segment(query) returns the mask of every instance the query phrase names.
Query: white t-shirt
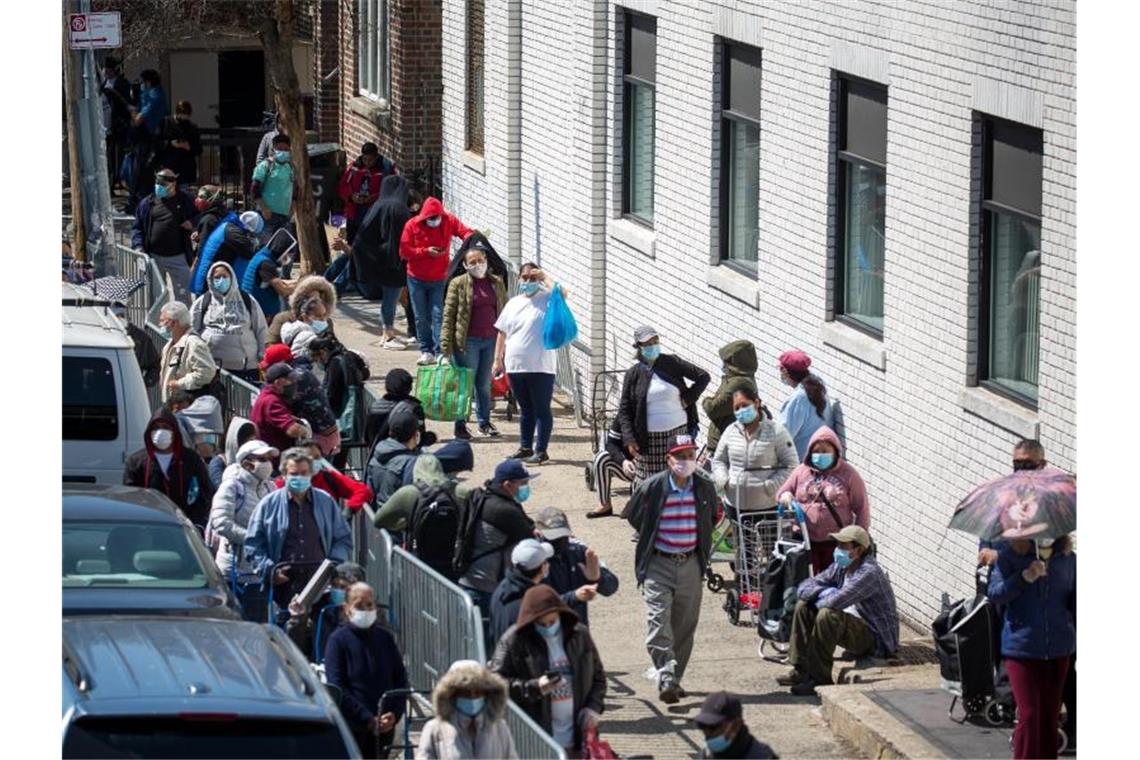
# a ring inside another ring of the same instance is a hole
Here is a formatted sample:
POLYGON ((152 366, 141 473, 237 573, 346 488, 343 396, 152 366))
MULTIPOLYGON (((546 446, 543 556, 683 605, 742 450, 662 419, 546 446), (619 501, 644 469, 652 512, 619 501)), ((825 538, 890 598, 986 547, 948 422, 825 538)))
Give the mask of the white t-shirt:
POLYGON ((558 687, 548 695, 551 705, 552 738, 562 747, 572 747, 574 743, 574 731, 573 672, 562 642, 562 632, 553 637, 542 637, 548 647, 549 669, 561 673, 562 679, 558 687))
POLYGON ((507 302, 495 323, 495 328, 505 333, 505 369, 507 373, 522 373, 526 372, 556 374, 556 356, 554 351, 546 350, 543 344, 543 325, 549 296, 548 292, 541 292, 531 297, 516 295, 507 302))
POLYGON ((646 407, 647 419, 647 428, 649 432, 665 432, 687 424, 687 416, 681 402, 679 389, 653 373, 647 393, 646 407))

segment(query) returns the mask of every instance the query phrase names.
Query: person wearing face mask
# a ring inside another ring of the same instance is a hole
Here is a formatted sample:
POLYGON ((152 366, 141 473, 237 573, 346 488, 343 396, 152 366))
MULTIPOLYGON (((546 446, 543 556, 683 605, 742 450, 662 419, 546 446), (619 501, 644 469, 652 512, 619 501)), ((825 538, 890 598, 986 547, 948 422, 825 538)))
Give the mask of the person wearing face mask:
POLYGON ((189 303, 191 274, 189 264, 193 256, 191 242, 192 222, 197 213, 190 197, 176 187, 178 177, 170 168, 160 167, 154 175, 153 192, 147 195, 138 203, 131 231, 131 244, 133 249, 147 253, 155 263, 162 275, 170 277, 175 298, 184 303, 189 303))
POLYGON ((511 698, 571 756, 579 756, 586 728, 597 728, 604 707, 606 680, 603 663, 588 629, 550 586, 536 585, 524 594, 516 622, 504 634, 496 647, 489 668, 508 681, 511 698))
POLYGON ((395 165, 381 154, 377 145, 372 142, 365 142, 362 147, 360 156, 348 166, 339 181, 337 191, 339 197, 344 203, 344 213, 347 224, 346 239, 348 244, 354 243, 363 218, 370 207, 379 199, 383 180, 397 171, 395 165))
MULTIPOLYGON (((1017 723, 1013 736, 1013 758, 1057 758, 1058 719, 1071 660, 1076 648, 1076 558, 1069 535, 1055 539, 1044 537, 1029 540, 1019 537, 1003 542, 986 592, 991 601, 1004 607, 1001 635, 1001 653, 1017 707, 1017 723)), ((1075 712, 1069 716, 1075 722, 1075 712)))
POLYGON ((266 223, 262 233, 262 241, 266 243, 276 230, 288 224, 293 212, 293 198, 297 191, 294 167, 291 162, 291 142, 288 135, 279 132, 273 137, 272 154, 256 165, 252 175, 251 196, 266 223))
POLYGON ((343 612, 347 623, 336 630, 328 640, 324 660, 328 682, 341 690, 339 709, 352 729, 363 758, 384 758, 394 735, 394 730, 404 712, 405 698, 401 696, 382 697, 386 692, 408 688, 407 674, 394 637, 384 626, 377 624, 377 609, 373 589, 367 583, 355 583, 347 589, 343 612))
POLYGON ((312 432, 291 410, 290 404, 296 397, 295 381, 292 377, 292 368, 286 362, 277 362, 267 367, 265 375, 265 382, 253 404, 250 419, 257 428, 260 438, 276 449, 283 450, 291 447, 296 439, 311 437, 312 432))
POLYGON ((681 682, 692 651, 703 588, 703 571, 709 559, 718 501, 714 484, 697 470, 695 441, 688 435, 677 435, 667 453, 667 469, 649 477, 636 488, 624 514, 638 535, 635 553, 635 570, 638 584, 643 590, 648 620, 647 649, 657 672, 659 696, 665 704, 675 704, 685 693, 681 682))
POLYGON ((892 586, 875 559, 870 535, 859 525, 850 525, 831 535, 836 544, 831 565, 825 571, 803 581, 797 589, 797 602, 793 618, 788 660, 793 670, 777 679, 778 684, 790 686, 792 695, 814 697, 816 686, 833 684, 831 675, 835 648, 840 645, 856 657, 871 655, 888 658, 898 649, 899 621, 892 586))
MULTIPOLYGON (((491 422, 491 381, 497 332, 495 324, 507 301, 506 287, 502 278, 488 271, 488 261, 485 249, 477 243, 467 247, 464 257, 465 272, 450 281, 445 300, 441 342, 442 362, 454 361, 457 366, 473 369, 476 412, 480 434, 493 437, 500 433, 491 422)), ((469 440, 466 420, 455 420, 455 437, 469 440)))
POLYGON ((219 185, 207 184, 199 187, 193 202, 198 216, 191 237, 192 244, 196 251, 200 252, 213 231, 221 224, 228 214, 224 192, 219 185))
POLYGON ((160 386, 162 390, 162 400, 166 401, 173 390, 182 389, 196 397, 209 392, 209 386, 219 371, 212 357, 208 343, 192 331, 190 311, 185 304, 175 301, 166 304, 160 309, 159 320, 160 333, 168 340, 161 353, 161 369, 160 386))
POLYGON ((835 414, 823 382, 818 376, 810 372, 811 360, 807 354, 798 350, 789 350, 779 356, 779 369, 781 382, 794 388, 792 393, 780 407, 780 421, 796 443, 798 457, 806 457, 808 444, 817 430, 826 427, 836 430, 835 414))
POLYGON ((152 489, 164 493, 195 525, 203 527, 207 524, 214 491, 204 462, 192 447, 184 445, 177 419, 169 409, 160 406, 144 430, 144 448, 133 453, 125 460, 123 485, 152 489))
POLYGON ((488 644, 493 647, 499 640, 503 634, 517 619, 524 594, 531 588, 543 582, 549 574, 549 562, 555 551, 549 543, 529 538, 519 542, 511 552, 511 565, 503 579, 492 594, 490 604, 490 635, 487 640, 488 644))
POLYGON ((288 408, 292 415, 304 421, 312 433, 303 437, 313 437, 318 443, 325 456, 334 457, 340 449, 341 437, 336 416, 328 402, 322 381, 314 371, 314 366, 306 356, 296 356, 285 344, 275 344, 267 348, 262 363, 262 368, 267 368, 278 362, 288 363, 292 369, 289 377, 293 382, 293 395, 287 399, 288 408))
POLYGON ((693 719, 705 738, 705 745, 700 758, 740 758, 764 760, 774 760, 778 757, 768 745, 754 738, 743 720, 742 704, 739 698, 722 690, 711 694, 705 699, 697 716, 693 719))
POLYGON ((252 572, 274 585, 274 598, 282 605, 302 590, 321 562, 327 559, 338 563, 349 560, 352 549, 351 531, 336 501, 327 492, 312 487, 313 461, 305 449, 290 448, 281 455, 281 469, 284 476, 285 488, 274 491, 259 502, 248 524, 243 550, 252 572))
POLYGON ((871 513, 865 485, 857 470, 843 458, 843 447, 837 435, 829 427, 821 427, 813 435, 801 462, 779 488, 778 500, 782 508, 788 509, 794 500, 802 506, 811 542, 811 563, 814 574, 822 573, 831 562, 835 545, 829 534, 853 523, 868 530, 871 523, 871 513))
POLYGON ((440 200, 434 197, 427 197, 417 215, 408 220, 402 230, 398 254, 407 264, 407 284, 416 322, 416 333, 421 353, 417 364, 424 365, 433 363, 441 352, 442 323, 449 257, 453 237, 463 241, 473 232, 457 218, 445 210, 440 200))
POLYGON ((216 554, 216 564, 227 580, 236 564, 237 573, 250 573, 250 567, 241 555, 249 521, 258 503, 275 489, 271 477, 274 462, 281 452, 257 438, 242 445, 237 451, 234 464, 226 470, 221 484, 213 498, 209 521, 211 532, 219 539, 216 554))
MULTIPOLYGON (((404 177, 394 174, 384 177, 379 186, 379 197, 361 216, 360 225, 350 247, 354 284, 360 294, 368 300, 381 300, 380 314, 383 337, 381 347, 387 350, 404 350, 415 344, 415 340, 397 337, 395 327, 396 313, 406 281, 406 264, 399 254, 400 241, 405 225, 413 213, 409 207, 409 184, 404 177)), ((407 318, 409 330, 414 329, 414 318, 407 318)), ((406 317, 411 314, 405 309, 406 317)))
POLYGON ((423 726, 415 755, 417 760, 517 760, 518 756, 505 716, 507 712, 508 688, 505 680, 474 660, 461 660, 453 663, 437 684, 432 694, 434 717, 423 726))
POLYGON ((250 382, 258 380, 258 364, 263 355, 267 333, 266 319, 259 304, 252 298, 239 290, 233 268, 228 263, 216 262, 208 271, 208 284, 206 293, 196 298, 191 306, 192 330, 207 342, 216 365, 250 382))
POLYGON ((332 315, 336 311, 337 299, 335 289, 332 284, 320 275, 308 275, 297 281, 289 296, 289 308, 274 315, 270 322, 268 344, 285 342, 291 345, 296 339, 294 332, 288 341, 283 340, 284 328, 291 323, 300 323, 293 326, 294 330, 304 329, 312 333, 301 341, 305 343, 318 335, 317 330, 311 325, 315 321, 324 328, 320 334, 325 335, 334 335, 334 321, 332 315))
POLYGON ((637 483, 665 469, 667 451, 678 435, 686 434, 695 438, 698 427, 698 415, 696 403, 710 381, 710 373, 675 355, 662 353, 658 333, 653 327, 643 326, 634 330, 634 345, 638 361, 627 371, 623 381, 618 417, 621 427, 624 447, 635 462, 637 483))
POLYGON ((159 73, 153 69, 145 69, 140 74, 137 108, 132 107, 130 135, 131 149, 131 176, 127 177, 129 193, 127 203, 128 213, 133 213, 140 198, 145 196, 150 173, 158 169, 157 154, 161 147, 161 126, 169 112, 166 95, 163 90, 159 73))
MULTIPOLYGON (((371 503, 374 497, 372 489, 367 485, 342 473, 325 458, 316 439, 302 439, 295 445, 306 450, 313 462, 312 486, 328 493, 336 499, 345 501, 345 507, 352 513, 359 512, 365 503, 371 503)), ((285 477, 278 477, 275 483, 277 488, 285 488, 285 477)))
POLYGON ((588 604, 599 596, 608 597, 617 592, 619 584, 618 578, 602 562, 595 551, 580 541, 574 538, 565 512, 555 507, 545 507, 538 512, 535 519, 536 532, 542 540, 549 542, 555 553, 549 561, 549 572, 544 582, 556 590, 584 625, 589 625, 588 604))
MULTIPOLYGON (((190 290, 194 295, 201 295, 208 291, 209 275, 214 265, 223 262, 230 265, 234 270, 236 277, 234 285, 240 289, 243 276, 261 247, 258 236, 264 222, 258 212, 226 213, 224 206, 210 208, 199 217, 199 230, 194 233, 198 240, 197 255, 191 266, 192 272, 190 290), (208 225, 209 231, 202 235, 208 225), (222 214, 219 219, 214 214, 222 214)), ((197 208, 203 198, 199 197, 194 201, 197 208)))
POLYGON ((701 405, 709 421, 706 443, 708 450, 715 452, 720 438, 721 432, 736 422, 733 398, 735 392, 743 388, 750 388, 755 394, 756 390, 755 374, 758 364, 754 344, 746 340, 736 340, 719 348, 718 354, 722 362, 721 380, 713 395, 701 400, 701 405))
POLYGON ((776 490, 784 484, 797 465, 796 449, 791 437, 780 423, 764 417, 759 396, 753 388, 745 386, 735 391, 732 397, 735 422, 724 429, 713 457, 713 479, 733 509, 746 513, 773 509, 776 505, 776 490))

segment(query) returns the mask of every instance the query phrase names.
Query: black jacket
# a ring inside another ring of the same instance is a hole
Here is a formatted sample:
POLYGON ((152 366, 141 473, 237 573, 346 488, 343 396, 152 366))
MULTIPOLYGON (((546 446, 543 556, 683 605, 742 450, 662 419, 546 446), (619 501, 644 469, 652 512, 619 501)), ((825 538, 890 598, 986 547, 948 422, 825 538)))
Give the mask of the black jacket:
MULTIPOLYGON (((577 600, 574 593, 579 587, 592 583, 586 579, 583 569, 586 559, 587 545, 571 538, 565 538, 552 541, 556 554, 551 558, 549 575, 544 582, 556 590, 564 602, 573 609, 582 623, 588 626, 588 604, 577 600)), ((596 582, 599 595, 610 596, 618 590, 619 584, 618 577, 607 568, 601 565, 599 578, 596 582)))
POLYGON ((421 402, 413 396, 407 395, 386 394, 369 405, 367 413, 364 440, 369 441, 371 447, 375 448, 378 443, 389 436, 388 419, 396 405, 402 402, 408 402, 413 406, 420 423, 419 428, 421 436, 420 442, 421 447, 434 445, 438 437, 433 433, 426 430, 425 415, 421 402))
MULTIPOLYGON (((635 571, 639 587, 644 582, 649 562, 652 555, 664 502, 670 488, 671 471, 667 469, 645 479, 634 492, 623 514, 638 533, 638 539, 635 551, 635 571)), ((710 553, 713 529, 718 503, 715 487, 710 479, 698 472, 692 476, 692 485, 696 502, 698 539, 697 544, 698 559, 702 568, 706 566, 710 553)))
POLYGON ((706 749, 702 751, 701 758, 739 758, 749 760, 778 760, 778 757, 768 745, 757 740, 753 737, 746 726, 742 726, 727 749, 720 753, 711 753, 706 749))
POLYGON ((407 201, 407 179, 398 175, 389 175, 382 180, 379 199, 368 209, 356 233, 351 253, 356 280, 367 287, 383 286, 396 287, 406 284, 405 263, 399 258, 399 245, 404 226, 411 216, 407 201))
POLYGON ((510 569, 510 555, 517 542, 534 536, 534 524, 520 503, 502 489, 501 485, 488 480, 482 487, 474 490, 468 496, 468 509, 481 509, 479 523, 472 539, 468 565, 460 579, 460 585, 492 593, 510 569))
POLYGON ((680 397, 686 408, 688 431, 695 436, 698 426, 697 400, 710 382, 710 373, 673 354, 660 354, 651 367, 640 360, 627 371, 624 379, 618 417, 621 426, 623 445, 627 447, 634 442, 643 450, 648 446, 647 412, 647 395, 652 376, 655 375, 678 388, 680 397))
POLYGON ((159 352, 146 332, 138 326, 128 323, 126 329, 134 344, 134 352, 146 386, 152 387, 159 381, 161 360, 159 352))
POLYGON ((197 161, 202 151, 200 132, 198 126, 189 120, 182 120, 172 115, 164 120, 162 127, 162 149, 159 154, 159 163, 177 173, 179 184, 197 185, 197 161), (186 141, 189 145, 189 151, 173 147, 173 141, 186 141))
POLYGON ((530 577, 515 567, 511 567, 491 596, 490 607, 490 636, 487 643, 492 646, 497 643, 504 633, 516 622, 523 595, 534 585, 530 577))
POLYGON ((184 447, 182 442, 181 427, 173 414, 161 406, 155 413, 144 432, 145 448, 131 454, 125 463, 123 485, 153 489, 164 494, 196 525, 205 526, 208 521, 214 490, 206 465, 196 451, 184 447), (150 437, 159 419, 166 421, 174 432, 174 437, 171 452, 173 457, 166 475, 155 457, 155 450, 150 437), (198 493, 192 501, 188 498, 195 489, 198 493))

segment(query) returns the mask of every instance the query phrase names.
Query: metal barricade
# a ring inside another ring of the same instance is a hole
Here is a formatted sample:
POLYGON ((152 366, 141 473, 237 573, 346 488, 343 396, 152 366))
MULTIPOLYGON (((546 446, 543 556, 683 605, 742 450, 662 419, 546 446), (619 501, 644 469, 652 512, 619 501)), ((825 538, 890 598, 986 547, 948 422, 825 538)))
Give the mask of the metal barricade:
POLYGON ((250 417, 253 405, 260 391, 259 388, 225 370, 221 370, 222 382, 225 393, 225 400, 224 407, 228 415, 228 419, 238 416, 246 418, 250 417))
POLYGON ((565 750, 513 701, 508 700, 508 708, 505 719, 515 744, 518 757, 536 760, 565 760, 567 756, 565 750))
POLYGON ((356 518, 359 522, 354 531, 354 541, 360 540, 364 543, 360 546, 354 545, 354 553, 360 563, 365 569, 365 581, 373 588, 378 606, 389 608, 390 598, 391 560, 394 541, 388 531, 374 527, 373 521, 375 513, 367 503, 356 518))

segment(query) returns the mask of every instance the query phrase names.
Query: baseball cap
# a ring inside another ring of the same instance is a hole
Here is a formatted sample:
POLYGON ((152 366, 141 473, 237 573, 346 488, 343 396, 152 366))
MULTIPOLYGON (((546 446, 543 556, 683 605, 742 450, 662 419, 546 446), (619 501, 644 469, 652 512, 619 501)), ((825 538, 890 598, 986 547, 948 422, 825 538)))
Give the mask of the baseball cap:
POLYGON ((364 582, 366 578, 365 570, 362 566, 356 563, 346 561, 337 565, 335 571, 337 577, 351 583, 364 582))
POLYGON ((249 440, 239 448, 234 459, 239 463, 251 456, 270 456, 275 457, 279 456, 279 450, 258 439, 249 440))
POLYGON ((725 691, 719 691, 710 694, 704 701, 699 712, 693 720, 698 724, 704 726, 716 726, 730 719, 741 717, 742 713, 742 706, 739 698, 725 691))
POLYGON ((524 539, 516 545, 511 554, 511 561, 513 565, 521 567, 527 570, 535 570, 552 557, 554 553, 553 547, 549 543, 532 539, 524 539))
POLYGON ((871 542, 869 535, 865 529, 857 525, 849 525, 837 532, 829 534, 829 537, 840 543, 850 542, 858 544, 864 549, 869 548, 871 542))
POLYGON ((284 377, 288 377, 292 370, 289 364, 282 362, 278 362, 269 367, 266 373, 266 382, 273 382, 284 377))
POLYGON ((635 344, 641 344, 655 337, 659 337, 656 329, 650 326, 642 326, 635 329, 633 333, 635 344))
POLYGON ((501 483, 505 481, 511 481, 529 479, 534 479, 540 476, 537 473, 533 474, 527 470, 521 461, 514 459, 508 459, 496 465, 492 480, 496 483, 501 483))
POLYGON ((264 356, 259 365, 261 369, 266 370, 273 365, 282 362, 286 363, 292 361, 294 357, 288 345, 281 343, 277 343, 271 345, 266 348, 264 356))
POLYGON ((779 358, 779 365, 785 369, 792 372, 807 372, 811 365, 811 359, 806 353, 797 349, 782 352, 779 358))
POLYGON ((555 507, 545 507, 538 512, 535 522, 544 539, 553 540, 569 536, 572 534, 565 512, 555 507))
POLYGON ((419 428, 419 421, 410 402, 400 401, 392 410, 389 415, 388 422, 389 436, 398 441, 408 441, 419 428))
POLYGON ((685 434, 677 435, 667 452, 671 454, 686 450, 695 450, 697 447, 692 437, 685 434))

